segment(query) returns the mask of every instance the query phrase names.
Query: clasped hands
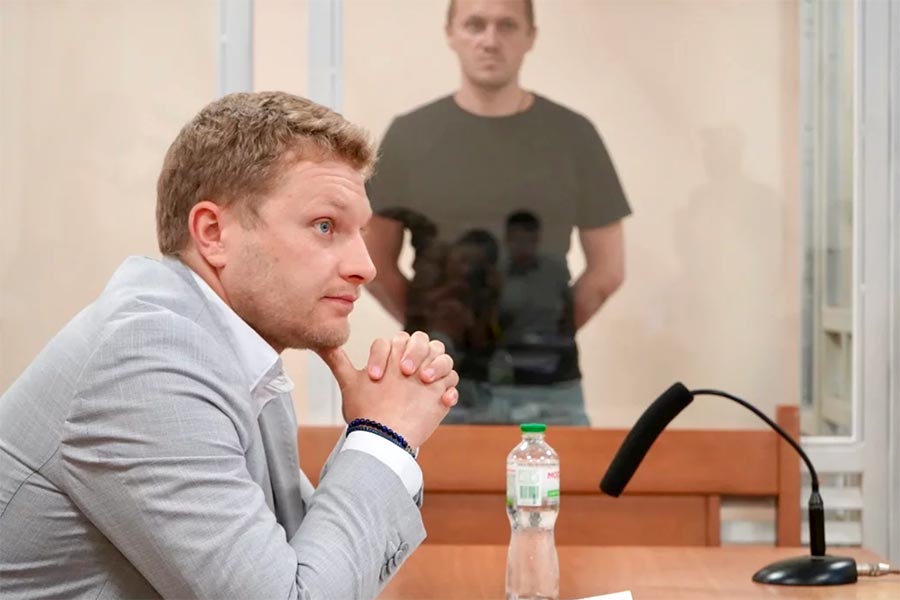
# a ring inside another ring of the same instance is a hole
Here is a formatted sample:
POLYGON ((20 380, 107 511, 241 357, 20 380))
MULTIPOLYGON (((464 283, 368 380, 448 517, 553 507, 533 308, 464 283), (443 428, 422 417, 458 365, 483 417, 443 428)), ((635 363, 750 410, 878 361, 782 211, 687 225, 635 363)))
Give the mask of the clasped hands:
POLYGON ((437 340, 430 340, 427 334, 417 331, 411 335, 405 332, 396 334, 391 340, 377 339, 372 344, 365 369, 356 369, 342 348, 334 348, 317 351, 334 375, 341 389, 343 415, 346 423, 358 418, 372 419, 389 427, 403 436, 412 447, 419 447, 425 442, 458 399, 457 385, 460 379, 453 367, 453 359, 447 354, 443 343, 437 340))

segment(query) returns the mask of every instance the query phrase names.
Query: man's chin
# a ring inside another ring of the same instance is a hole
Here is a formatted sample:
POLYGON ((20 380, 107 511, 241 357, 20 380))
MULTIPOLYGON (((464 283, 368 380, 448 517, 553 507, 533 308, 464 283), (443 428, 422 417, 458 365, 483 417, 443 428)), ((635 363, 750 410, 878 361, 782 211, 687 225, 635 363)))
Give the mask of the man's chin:
POLYGON ((507 86, 511 81, 509 78, 497 75, 484 75, 474 79, 476 84, 483 89, 488 90, 499 90, 507 86))
POLYGON ((292 348, 299 349, 307 349, 315 351, 322 351, 340 347, 344 345, 349 338, 349 328, 346 324, 343 326, 338 326, 318 329, 311 331, 305 331, 302 336, 298 336, 297 345, 291 345, 292 348))

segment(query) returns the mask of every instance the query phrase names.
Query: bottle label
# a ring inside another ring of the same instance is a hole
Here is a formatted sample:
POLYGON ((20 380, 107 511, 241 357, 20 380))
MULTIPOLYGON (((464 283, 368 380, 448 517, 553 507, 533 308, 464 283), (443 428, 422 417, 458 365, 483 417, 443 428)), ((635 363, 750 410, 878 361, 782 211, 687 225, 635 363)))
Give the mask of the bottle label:
POLYGON ((559 502, 560 488, 560 471, 559 466, 507 466, 507 505, 530 506, 540 506, 544 504, 554 504, 559 502))

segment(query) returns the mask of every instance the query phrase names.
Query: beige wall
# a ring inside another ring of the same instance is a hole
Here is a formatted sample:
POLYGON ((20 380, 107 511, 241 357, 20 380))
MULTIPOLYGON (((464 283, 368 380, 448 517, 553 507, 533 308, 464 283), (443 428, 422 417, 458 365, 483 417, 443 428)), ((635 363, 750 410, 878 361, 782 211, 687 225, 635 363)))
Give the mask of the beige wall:
POLYGON ((254 0, 253 49, 254 89, 258 91, 279 90, 299 94, 305 93, 307 89, 308 63, 308 0, 254 0))
MULTIPOLYGON (((600 426, 630 425, 644 407, 675 379, 694 387, 720 387, 751 400, 773 415, 775 403, 798 403, 800 379, 798 180, 798 84, 796 3, 783 0, 667 0, 538 0, 535 7, 540 36, 523 72, 523 84, 587 115, 601 131, 617 166, 635 213, 627 222, 627 281, 623 288, 579 335, 587 399, 593 423, 600 426)), ((345 0, 345 113, 380 135, 394 115, 449 92, 457 82, 456 64, 443 39, 445 0, 345 0)), ((710 398, 693 404, 676 423, 680 426, 761 426, 753 415, 730 403, 710 398)), ((361 363, 372 336, 392 333, 397 326, 368 296, 354 313, 350 354, 361 363)), ((576 251, 569 258, 576 272, 584 263, 576 251)))
POLYGON ((155 183, 165 150, 183 124, 216 93, 217 0, 3 0, 0 4, 0 190, 0 370, 0 390, 5 390, 56 332, 99 293, 116 266, 129 254, 157 255, 154 223, 155 183))

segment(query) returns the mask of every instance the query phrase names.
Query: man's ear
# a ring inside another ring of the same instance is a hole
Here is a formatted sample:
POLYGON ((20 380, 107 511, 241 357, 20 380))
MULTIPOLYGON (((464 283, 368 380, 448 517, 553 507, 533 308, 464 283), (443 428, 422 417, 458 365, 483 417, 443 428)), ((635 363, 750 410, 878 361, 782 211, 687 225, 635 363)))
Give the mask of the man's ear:
POLYGON ((200 255, 214 268, 221 268, 225 266, 227 257, 226 247, 223 238, 224 221, 228 219, 222 207, 210 201, 202 201, 194 205, 189 214, 188 221, 189 232, 195 247, 200 255))
POLYGON ((456 52, 455 38, 453 34, 453 25, 450 23, 446 23, 444 29, 445 37, 445 41, 447 45, 452 51, 456 52))
POLYGON ((535 42, 537 38, 538 32, 537 27, 533 26, 531 27, 530 38, 526 52, 530 52, 534 47, 535 42))

